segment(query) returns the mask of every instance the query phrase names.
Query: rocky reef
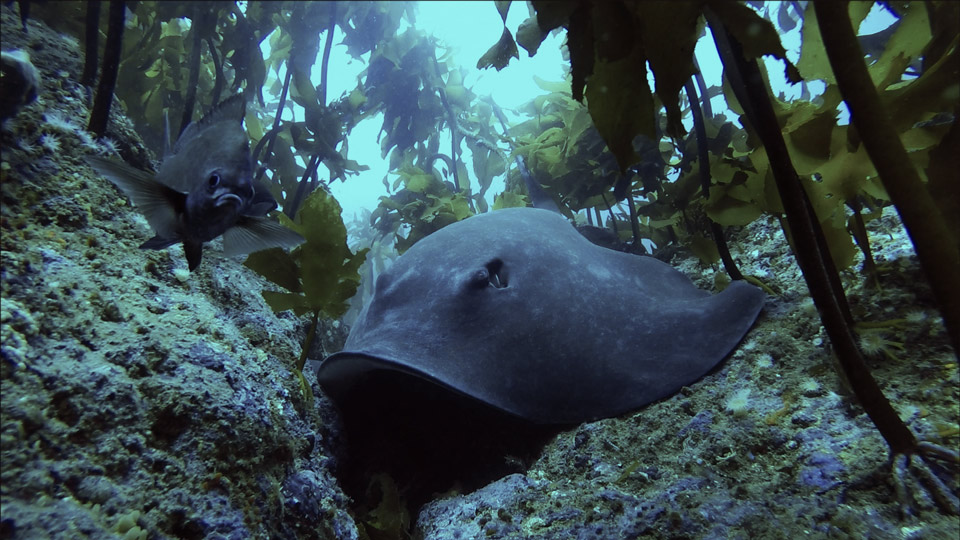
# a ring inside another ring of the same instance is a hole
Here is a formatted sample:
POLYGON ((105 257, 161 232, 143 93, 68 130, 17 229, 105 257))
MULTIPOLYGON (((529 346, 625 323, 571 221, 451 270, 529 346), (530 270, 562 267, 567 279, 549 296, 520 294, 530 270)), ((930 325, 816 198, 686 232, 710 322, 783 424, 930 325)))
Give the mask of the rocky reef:
MULTIPOLYGON (((31 19, 25 34, 12 8, 2 6, 3 46, 25 50, 41 75, 40 96, 3 124, 0 199, 2 266, 0 452, 2 456, 0 538, 326 538, 385 538, 409 524, 414 537, 429 539, 480 538, 784 538, 792 537, 951 538, 960 527, 957 517, 943 513, 921 488, 913 491, 913 515, 907 517, 892 485, 887 447, 837 375, 827 341, 778 222, 758 220, 728 240, 743 271, 771 287, 763 315, 734 354, 712 373, 675 396, 623 416, 580 425, 554 436, 534 461, 516 463, 515 472, 468 493, 451 490, 437 495, 406 520, 384 514, 404 512, 401 504, 379 506, 378 521, 356 510, 337 482, 338 465, 350 457, 337 412, 305 369, 316 399, 306 396, 291 371, 305 337, 306 321, 271 311, 259 294, 268 284, 238 261, 213 254, 191 275, 178 246, 162 252, 136 249, 151 233, 147 224, 114 187, 81 161, 87 153, 118 153, 131 162, 149 163, 150 155, 118 105, 112 111, 109 141, 92 139, 82 126, 89 111, 77 80, 82 69, 77 42, 31 19)), ((958 446, 958 364, 908 241, 893 211, 868 224, 881 276, 877 287, 853 270, 842 274, 856 317, 889 323, 860 334, 874 374, 904 420, 919 437, 951 448, 958 446)), ((691 254, 680 252, 671 261, 707 290, 724 285, 717 269, 702 267, 691 254)), ((315 360, 343 343, 344 327, 325 324, 315 360)), ((939 468, 933 472, 955 490, 957 472, 939 468)))

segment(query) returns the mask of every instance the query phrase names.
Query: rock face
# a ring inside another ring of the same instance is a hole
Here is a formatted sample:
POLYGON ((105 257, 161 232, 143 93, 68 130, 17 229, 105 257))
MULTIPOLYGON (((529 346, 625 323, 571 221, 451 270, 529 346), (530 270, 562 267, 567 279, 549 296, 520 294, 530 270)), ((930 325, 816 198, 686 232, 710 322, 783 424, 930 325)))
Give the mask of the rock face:
MULTIPOLYGON (((289 314, 274 315, 260 298, 264 282, 237 261, 218 257, 212 248, 198 272, 188 273, 182 252, 137 250, 153 232, 116 189, 82 162, 84 153, 112 151, 56 118, 79 122, 88 115, 76 80, 81 70, 76 45, 32 20, 26 36, 10 6, 1 5, 3 46, 27 49, 41 74, 42 94, 0 130, 0 293, 0 459, 0 539, 163 538, 209 539, 284 538, 352 539, 361 537, 334 472, 347 457, 337 415, 306 370, 316 398, 310 406, 289 371, 300 352, 306 326, 289 314)), ((737 351, 716 370, 677 395, 621 417, 579 425, 554 437, 533 463, 509 458, 519 472, 492 481, 472 492, 435 495, 410 520, 414 536, 429 539, 478 538, 788 538, 792 537, 955 538, 960 522, 916 489, 915 518, 904 519, 890 481, 886 445, 835 372, 828 343, 777 222, 758 220, 729 240, 743 273, 756 276, 778 292, 737 351)), ((957 448, 959 388, 957 363, 907 239, 892 211, 869 223, 873 251, 882 269, 880 289, 865 286, 861 275, 845 271, 843 278, 856 318, 899 321, 896 326, 866 331, 861 337, 871 350, 870 366, 889 399, 919 438, 957 448)), ((121 150, 145 160, 146 150, 116 108, 109 128, 121 150)), ((393 500, 356 520, 369 531, 385 521, 403 522, 401 504, 393 500)), ((672 261, 702 288, 713 288, 716 271, 679 255, 672 261)), ((934 470, 948 486, 957 487, 956 468, 934 470)))
MULTIPOLYGON (((137 250, 152 232, 116 189, 80 161, 84 154, 100 150, 79 125, 87 115, 78 83, 80 52, 68 41, 34 20, 26 36, 9 7, 3 6, 3 45, 28 49, 45 82, 39 100, 21 111, 2 131, 2 361, 2 427, 0 443, 2 454, 2 538, 108 538, 117 533, 132 538, 356 538, 358 533, 331 469, 332 408, 321 395, 309 406, 291 372, 304 334, 301 323, 290 315, 276 315, 261 301, 262 280, 237 261, 213 256, 195 273, 187 274, 183 254, 137 250), (44 135, 57 137, 57 152, 39 142, 44 135), (50 117, 71 119, 76 125, 49 122, 50 117)), ((143 148, 125 119, 116 114, 110 125, 121 146, 143 148)))

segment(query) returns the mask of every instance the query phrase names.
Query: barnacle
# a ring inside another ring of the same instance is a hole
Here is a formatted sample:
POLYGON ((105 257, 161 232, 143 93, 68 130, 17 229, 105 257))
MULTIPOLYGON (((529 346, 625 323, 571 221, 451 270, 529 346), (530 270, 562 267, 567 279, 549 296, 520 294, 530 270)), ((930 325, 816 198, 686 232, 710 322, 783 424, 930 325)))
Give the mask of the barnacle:
POLYGON ((928 319, 928 314, 924 311, 917 309, 909 311, 905 314, 904 318, 908 323, 913 324, 920 324, 924 322, 928 319))
POLYGON ((76 132, 80 130, 79 126, 67 119, 58 111, 48 111, 44 113, 44 119, 46 124, 55 130, 65 133, 76 132))
POLYGON ((813 379, 808 379, 800 384, 800 391, 804 396, 811 397, 817 396, 822 394, 822 389, 820 383, 813 379))
POLYGON ((734 393, 726 402, 726 410, 731 413, 736 417, 743 417, 749 412, 749 399, 750 389, 741 389, 734 393))
POLYGON ((45 149, 52 153, 57 153, 60 149, 60 143, 58 139, 55 135, 49 134, 42 134, 38 142, 45 149))
POLYGON ((888 340, 882 332, 874 330, 863 330, 859 332, 859 342, 861 350, 866 356, 875 356, 881 354, 885 354, 889 359, 894 360, 896 359, 892 352, 891 348, 896 348, 900 350, 904 350, 904 343, 888 340))
POLYGON ((96 152, 100 152, 100 147, 88 131, 80 129, 76 133, 80 140, 81 144, 88 149, 96 152))
POLYGON ((118 146, 116 141, 109 137, 106 136, 99 139, 99 153, 106 155, 119 155, 118 146))
POLYGON ((22 138, 18 138, 16 141, 17 146, 26 153, 31 154, 36 151, 36 146, 31 143, 28 139, 22 138))

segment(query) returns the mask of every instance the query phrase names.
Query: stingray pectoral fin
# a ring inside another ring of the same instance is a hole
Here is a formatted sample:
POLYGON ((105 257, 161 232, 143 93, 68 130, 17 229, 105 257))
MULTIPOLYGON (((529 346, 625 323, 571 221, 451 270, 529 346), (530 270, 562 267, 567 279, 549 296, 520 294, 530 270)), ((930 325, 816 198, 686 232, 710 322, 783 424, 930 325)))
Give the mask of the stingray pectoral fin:
MULTIPOLYGON (((556 376, 551 373, 540 375, 550 381, 539 400, 524 404, 523 416, 545 423, 588 420, 619 415, 673 395, 683 387, 692 385, 719 365, 737 346, 753 324, 763 305, 764 295, 760 289, 742 282, 737 282, 718 295, 693 297, 686 294, 658 304, 653 312, 635 308, 633 312, 642 313, 643 328, 623 327, 626 346, 599 344, 589 369, 581 369, 578 363, 568 363, 568 373, 556 376), (550 388, 562 388, 561 397, 556 397, 550 388)), ((579 339, 587 341, 593 336, 585 334, 579 339)), ((577 343, 568 343, 566 349, 573 349, 577 343)), ((503 397, 498 397, 499 403, 506 403, 503 397)), ((589 350, 580 353, 588 358, 589 350)))
POLYGON ((170 188, 156 180, 154 175, 114 160, 96 156, 87 156, 85 159, 89 165, 113 183, 131 199, 159 237, 172 238, 177 236, 177 210, 184 207, 186 195, 170 188))
POLYGON ((663 376, 663 382, 669 381, 671 386, 679 387, 693 383, 711 370, 733 351, 753 325, 763 306, 765 296, 761 289, 742 281, 735 281, 722 292, 699 300, 691 310, 675 314, 676 321, 666 323, 682 330, 684 335, 675 335, 661 347, 661 355, 671 363, 670 376, 663 376))
POLYGON ((277 247, 291 249, 306 240, 301 235, 265 217, 245 217, 240 218, 237 224, 226 231, 223 236, 224 240, 224 255, 229 256, 243 255, 266 249, 277 247))
POLYGON ((715 323, 714 330, 717 335, 729 341, 731 350, 736 346, 755 322, 764 304, 765 294, 761 289, 741 280, 732 282, 726 289, 714 297, 716 302, 719 306, 716 314, 718 319, 715 323))

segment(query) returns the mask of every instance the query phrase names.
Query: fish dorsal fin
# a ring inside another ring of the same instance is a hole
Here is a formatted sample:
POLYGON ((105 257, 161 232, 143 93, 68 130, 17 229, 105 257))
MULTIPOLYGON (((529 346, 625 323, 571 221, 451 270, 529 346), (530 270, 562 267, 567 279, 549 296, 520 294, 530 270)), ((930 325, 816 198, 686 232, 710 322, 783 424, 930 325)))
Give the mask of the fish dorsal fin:
POLYGON ((147 220, 158 236, 165 238, 177 238, 177 212, 185 203, 186 196, 156 181, 153 174, 142 171, 120 162, 97 156, 86 156, 88 164, 113 183, 130 198, 147 220))
POLYGON ((301 235, 265 217, 243 217, 237 224, 226 231, 223 236, 224 255, 229 256, 243 255, 266 249, 276 247, 290 249, 305 241, 301 235))
POLYGON ((241 123, 244 117, 246 101, 242 94, 237 94, 228 98, 213 108, 199 120, 195 122, 191 122, 183 131, 177 141, 173 149, 174 154, 179 153, 191 140, 195 138, 207 127, 218 122, 224 121, 235 120, 241 123))
POLYGON ((169 114, 169 110, 164 109, 164 126, 163 139, 164 149, 163 158, 166 159, 172 152, 170 140, 170 131, 169 114))
POLYGON ((178 153, 187 146, 187 144, 197 136, 200 130, 197 122, 191 122, 182 132, 173 147, 172 151, 169 155, 173 155, 178 153))

